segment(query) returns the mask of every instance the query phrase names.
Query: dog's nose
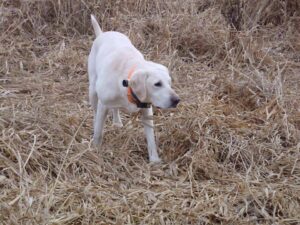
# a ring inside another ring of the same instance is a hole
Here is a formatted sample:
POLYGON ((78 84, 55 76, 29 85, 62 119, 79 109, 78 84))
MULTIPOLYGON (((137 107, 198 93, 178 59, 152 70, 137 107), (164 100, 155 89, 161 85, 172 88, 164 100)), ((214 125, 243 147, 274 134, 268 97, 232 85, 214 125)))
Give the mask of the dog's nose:
POLYGON ((177 96, 173 96, 172 98, 171 96, 171 107, 174 107, 175 108, 180 101, 180 100, 177 96))

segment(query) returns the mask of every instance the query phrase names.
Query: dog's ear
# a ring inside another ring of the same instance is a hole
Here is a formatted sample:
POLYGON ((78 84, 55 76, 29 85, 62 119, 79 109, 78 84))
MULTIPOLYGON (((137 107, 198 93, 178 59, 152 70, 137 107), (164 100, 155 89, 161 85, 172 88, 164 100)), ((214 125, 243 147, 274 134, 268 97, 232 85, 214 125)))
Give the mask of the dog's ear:
POLYGON ((141 102, 145 101, 147 97, 147 94, 146 81, 148 77, 146 71, 136 71, 132 76, 132 77, 129 82, 129 86, 131 87, 133 91, 137 96, 141 102))

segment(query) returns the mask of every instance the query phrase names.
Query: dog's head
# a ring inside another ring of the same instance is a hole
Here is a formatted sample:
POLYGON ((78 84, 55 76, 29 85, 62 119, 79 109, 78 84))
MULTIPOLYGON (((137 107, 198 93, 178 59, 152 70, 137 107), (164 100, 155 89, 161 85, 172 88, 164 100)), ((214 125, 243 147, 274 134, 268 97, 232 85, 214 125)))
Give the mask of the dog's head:
POLYGON ((138 70, 134 72, 130 81, 130 86, 141 102, 150 102, 155 106, 161 108, 175 108, 180 100, 178 96, 175 92, 171 87, 171 79, 167 68, 159 64, 151 63, 151 66, 142 70, 138 70))

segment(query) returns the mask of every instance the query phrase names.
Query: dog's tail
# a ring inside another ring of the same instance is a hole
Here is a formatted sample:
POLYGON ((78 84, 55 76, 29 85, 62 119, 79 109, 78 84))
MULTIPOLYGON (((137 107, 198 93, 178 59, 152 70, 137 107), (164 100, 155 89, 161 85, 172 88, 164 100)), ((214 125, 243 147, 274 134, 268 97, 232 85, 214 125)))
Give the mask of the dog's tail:
POLYGON ((97 38, 102 32, 102 31, 95 17, 93 16, 95 15, 91 15, 91 20, 94 31, 96 35, 97 38))

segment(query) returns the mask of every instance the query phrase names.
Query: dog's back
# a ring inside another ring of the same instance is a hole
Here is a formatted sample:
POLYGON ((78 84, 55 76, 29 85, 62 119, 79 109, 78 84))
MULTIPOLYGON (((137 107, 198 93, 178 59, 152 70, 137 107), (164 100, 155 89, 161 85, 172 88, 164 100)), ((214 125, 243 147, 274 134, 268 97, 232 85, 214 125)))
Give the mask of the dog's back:
POLYGON ((94 53, 98 54, 100 51, 102 55, 107 55, 117 50, 125 47, 128 48, 135 48, 127 36, 121 33, 113 31, 108 31, 110 32, 104 32, 96 38, 93 44, 92 49, 95 49, 96 52, 94 53))
POLYGON ((90 96, 95 95, 96 89, 96 85, 98 81, 98 90, 109 85, 113 89, 118 88, 120 76, 127 76, 126 72, 123 75, 124 68, 126 61, 133 58, 144 62, 144 57, 133 45, 127 36, 119 32, 114 31, 102 32, 100 27, 96 20, 92 16, 92 22, 94 30, 96 35, 96 39, 94 40, 88 60, 88 69, 90 89, 90 96))

